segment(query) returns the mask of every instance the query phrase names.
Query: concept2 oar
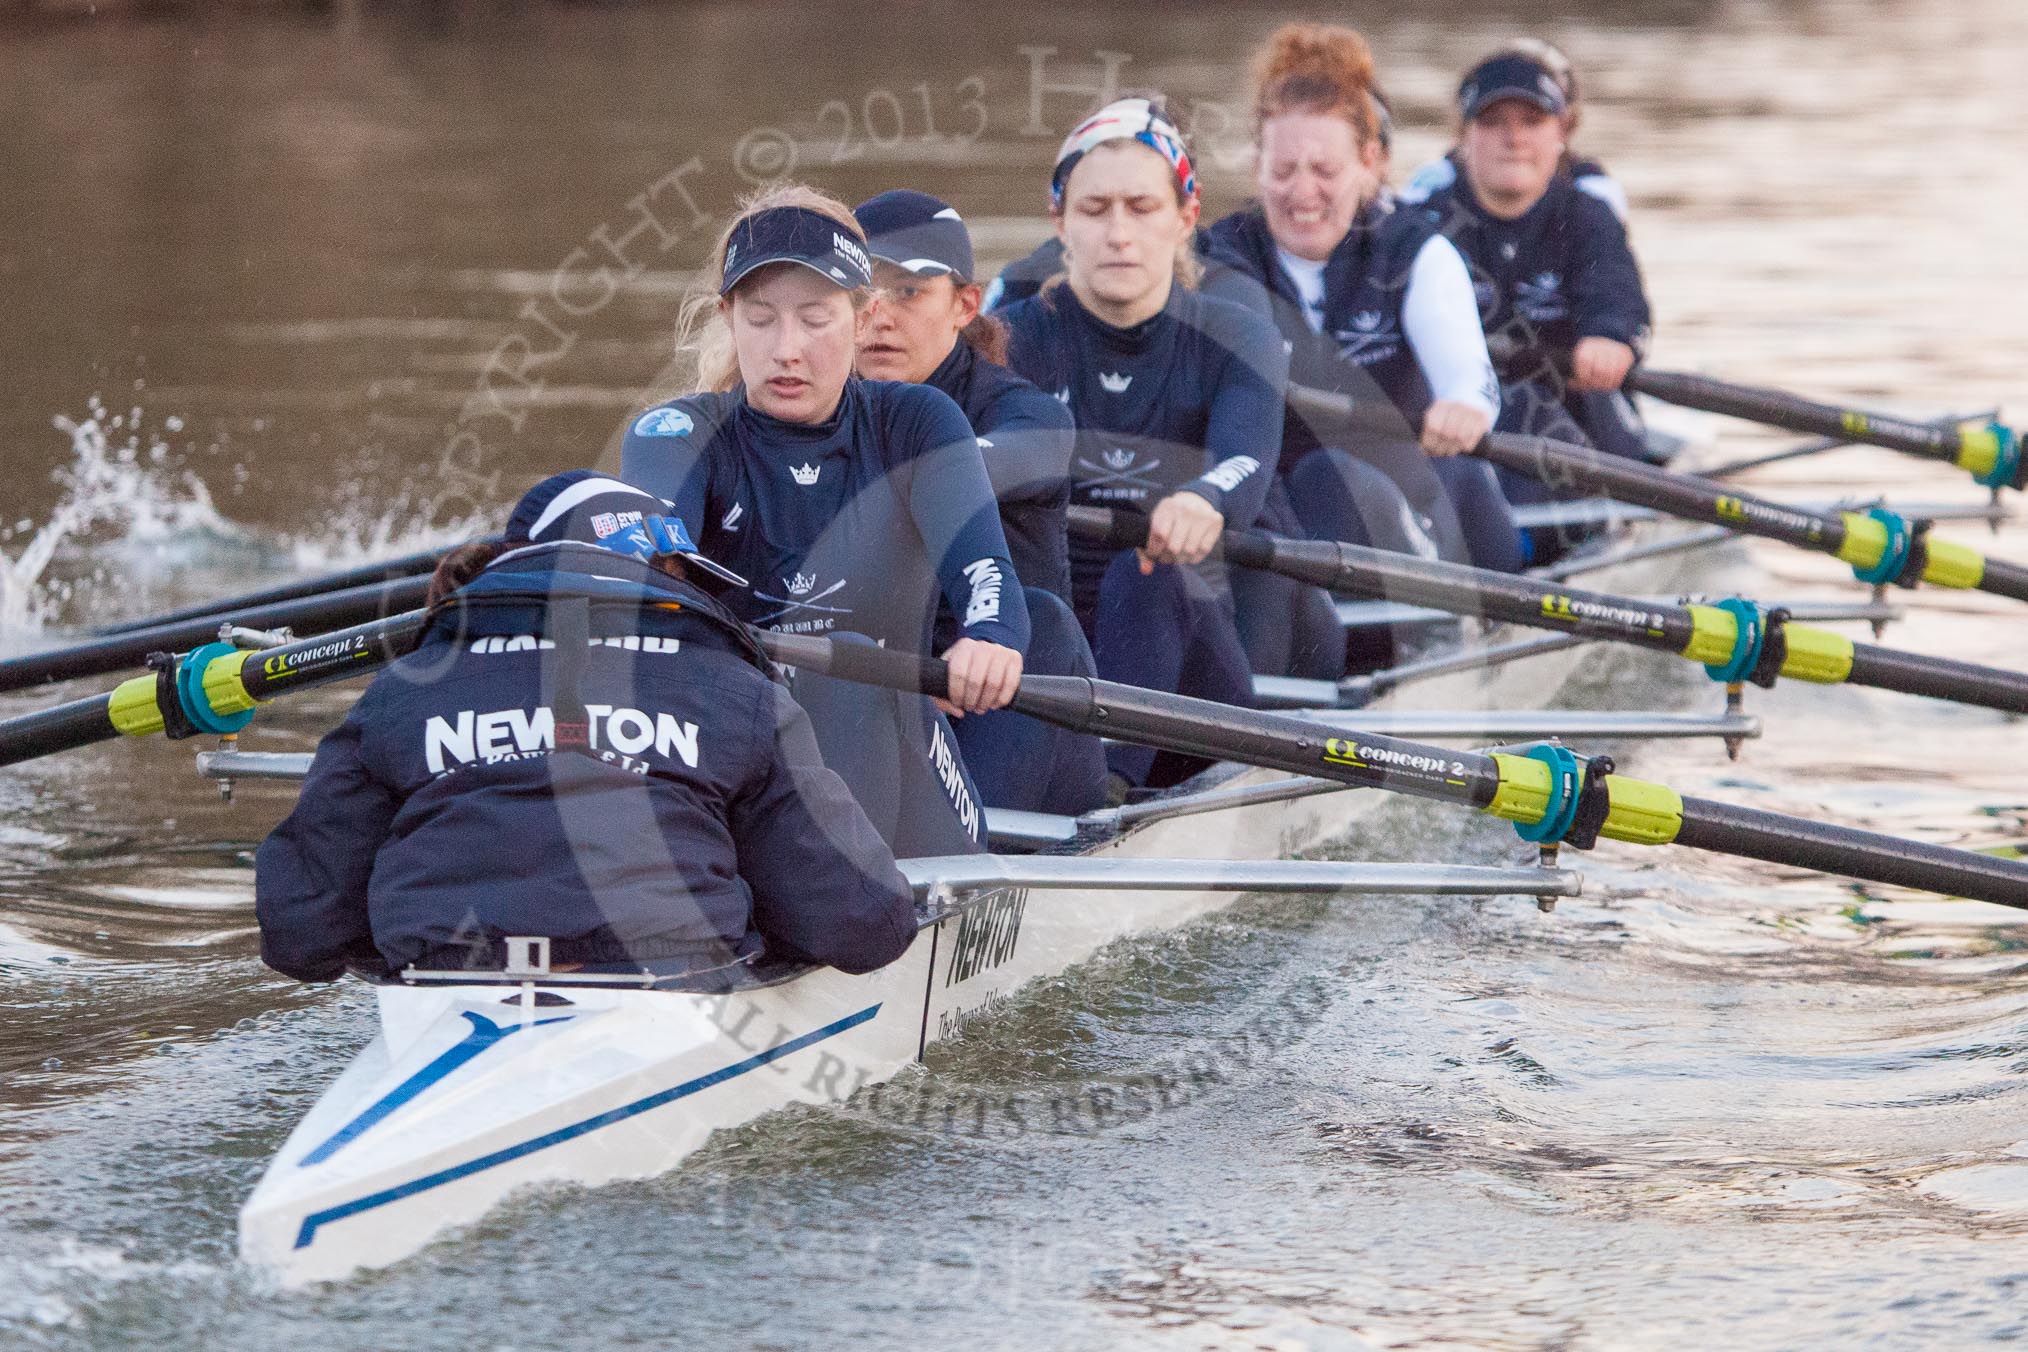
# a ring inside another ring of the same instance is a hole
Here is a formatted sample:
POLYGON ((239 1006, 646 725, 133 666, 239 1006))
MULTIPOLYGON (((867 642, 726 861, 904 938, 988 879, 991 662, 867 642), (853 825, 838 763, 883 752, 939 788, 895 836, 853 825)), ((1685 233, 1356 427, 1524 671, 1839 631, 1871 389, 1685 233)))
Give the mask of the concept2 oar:
POLYGON ((1856 578, 1868 584, 1914 586, 1921 582, 2028 600, 2028 568, 1993 560, 1959 543, 1929 539, 1926 521, 1909 521, 1886 508, 1832 513, 1815 512, 1748 496, 1727 485, 1659 469, 1588 448, 1539 438, 1493 432, 1471 453, 1554 487, 1594 494, 1832 555, 1851 565, 1856 578))
POLYGON ((429 576, 410 576, 346 587, 340 590, 235 609, 210 610, 191 616, 123 630, 79 644, 0 660, 0 692, 138 667, 153 653, 180 651, 214 639, 223 624, 266 630, 287 627, 316 631, 357 624, 418 606, 426 599, 429 576))
POLYGON ((108 691, 0 722, 0 766, 123 736, 141 736, 162 732, 171 737, 235 734, 249 722, 256 705, 281 694, 369 673, 408 649, 422 623, 423 611, 418 610, 284 645, 249 651, 219 641, 180 655, 161 654, 151 674, 133 678, 108 691))
MULTIPOLYGON (((1846 683, 1938 698, 2016 713, 2028 713, 2028 675, 1862 644, 1835 632, 1787 622, 1785 612, 1736 598, 1709 604, 1675 604, 1580 590, 1542 581, 1344 543, 1287 539, 1262 532, 1227 530, 1220 545, 1226 560, 1332 590, 1675 653, 1704 665, 1711 678, 1731 686, 1748 681, 1770 688, 1780 676, 1822 684, 1846 683)), ((1146 544, 1147 516, 1099 508, 1071 507, 1071 533, 1129 548, 1146 544)))
POLYGON ((1782 391, 1740 385, 1698 375, 1638 368, 1627 377, 1624 388, 1682 406, 1805 433, 1839 437, 1849 442, 1873 445, 1955 464, 1986 488, 2028 488, 2028 467, 2017 431, 1994 420, 1983 426, 1942 426, 1810 401, 1782 391))
MULTIPOLYGON (((1468 806, 1512 822, 1523 839, 1548 849, 1564 843, 1587 849, 1601 837, 1639 844, 1676 844, 1861 879, 2028 909, 2028 864, 1682 795, 1667 786, 1613 774, 1606 758, 1584 760, 1561 746, 1539 745, 1521 754, 1465 752, 1368 733, 1335 734, 1311 722, 1083 677, 1024 676, 1011 708, 1052 725, 1192 755, 1205 756, 1468 806)), ((945 665, 936 659, 818 638, 755 632, 775 661, 858 682, 938 696, 946 694, 945 665)))
MULTIPOLYGON (((1463 752, 1369 733, 1338 736, 1314 723, 1087 678, 1024 676, 1012 708, 1058 726, 1190 754, 1229 760, 1469 806, 1513 822, 1522 837, 1548 850, 1565 843, 1588 849, 1599 837, 1645 844, 1670 843, 2028 909, 2028 864, 1679 795, 1666 786, 1612 774, 1606 759, 1582 760, 1561 746, 1541 745, 1520 754, 1463 752)), ((110 692, 0 723, 0 765, 127 735, 231 734, 246 725, 256 704, 278 695, 369 672, 408 648, 424 616, 415 612, 302 642, 254 651, 214 644, 162 662, 154 675, 132 679, 110 692)), ((869 684, 946 695, 948 671, 937 659, 816 638, 755 633, 774 660, 869 684)))

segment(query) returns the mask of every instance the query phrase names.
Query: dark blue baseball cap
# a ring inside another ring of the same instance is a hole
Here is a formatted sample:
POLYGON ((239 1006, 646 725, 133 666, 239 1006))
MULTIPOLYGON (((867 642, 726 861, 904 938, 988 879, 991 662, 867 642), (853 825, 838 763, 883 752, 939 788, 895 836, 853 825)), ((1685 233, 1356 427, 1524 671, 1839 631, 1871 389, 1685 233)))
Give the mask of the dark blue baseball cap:
POLYGON ((681 518, 673 515, 673 505, 649 492, 593 470, 579 468, 550 476, 525 493, 513 510, 504 533, 508 543, 546 544, 567 541, 595 546, 645 561, 675 555, 732 584, 745 587, 747 580, 702 555, 681 518))
POLYGON ((898 189, 879 194, 855 208, 855 216, 866 235, 871 256, 922 276, 951 275, 961 283, 968 283, 974 274, 974 257, 968 229, 957 210, 935 197, 914 190, 898 189))
POLYGON ((842 289, 871 287, 871 264, 862 242, 845 226, 821 212, 802 207, 784 206, 759 211, 737 222, 728 243, 719 292, 724 297, 748 274, 769 264, 786 262, 806 267, 842 289))
POLYGON ((1567 110, 1567 98, 1562 86, 1549 67, 1527 56, 1512 53, 1488 58, 1468 72, 1461 83, 1458 96, 1461 114, 1467 122, 1495 103, 1505 99, 1519 99, 1559 117, 1567 110))

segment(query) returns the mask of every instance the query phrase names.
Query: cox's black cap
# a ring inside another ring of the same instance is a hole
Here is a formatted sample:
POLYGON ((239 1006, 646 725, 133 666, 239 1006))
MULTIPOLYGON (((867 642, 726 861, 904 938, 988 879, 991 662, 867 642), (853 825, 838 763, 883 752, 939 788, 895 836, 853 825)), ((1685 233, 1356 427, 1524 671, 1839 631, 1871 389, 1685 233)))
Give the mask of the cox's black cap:
POLYGON ((1461 114, 1468 122, 1497 101, 1511 98, 1523 100, 1550 114, 1560 116, 1567 109, 1567 98, 1561 85, 1548 67, 1529 57, 1517 54, 1507 54, 1488 59, 1468 72, 1461 83, 1458 97, 1461 114))
POLYGON ((778 262, 798 263, 844 289, 857 289, 871 286, 871 264, 864 247, 841 223, 822 213, 802 207, 784 206, 762 210, 738 222, 728 243, 719 292, 723 297, 753 270, 778 262))
POLYGON ((974 258, 968 229, 956 209, 929 194, 899 188, 877 195, 855 208, 855 216, 867 237, 871 256, 922 276, 951 275, 961 282, 970 282, 974 273, 974 258))

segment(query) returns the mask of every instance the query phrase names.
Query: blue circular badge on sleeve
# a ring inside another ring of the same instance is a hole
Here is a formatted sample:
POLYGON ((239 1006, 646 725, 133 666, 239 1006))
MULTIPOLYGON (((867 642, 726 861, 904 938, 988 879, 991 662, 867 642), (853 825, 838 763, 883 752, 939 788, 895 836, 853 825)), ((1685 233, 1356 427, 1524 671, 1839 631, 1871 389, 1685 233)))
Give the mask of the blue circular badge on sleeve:
POLYGON ((650 410, 639 418, 632 429, 635 435, 653 437, 670 437, 687 435, 693 431, 694 423, 691 417, 680 409, 664 407, 650 410))

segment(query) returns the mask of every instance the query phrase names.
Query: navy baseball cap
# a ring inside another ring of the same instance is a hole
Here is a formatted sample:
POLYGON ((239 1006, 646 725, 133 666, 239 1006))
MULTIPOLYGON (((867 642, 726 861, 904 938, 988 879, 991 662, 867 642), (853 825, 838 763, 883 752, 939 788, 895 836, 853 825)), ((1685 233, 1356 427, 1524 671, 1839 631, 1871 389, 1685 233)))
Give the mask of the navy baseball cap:
POLYGON ((950 275, 967 284, 974 274, 974 258, 969 231, 957 210, 929 194, 899 188, 879 194, 855 208, 855 216, 866 235, 871 256, 922 276, 950 275))
POLYGON ((723 297, 753 270, 782 261, 804 266, 844 290, 871 286, 871 264, 863 244, 836 220, 820 212, 801 207, 785 206, 763 210, 738 221, 728 242, 719 293, 723 297))
POLYGON ((673 515, 673 505, 651 493, 593 470, 579 469, 553 474, 523 495, 510 516, 504 535, 509 543, 547 544, 567 541, 588 544, 645 561, 674 555, 736 586, 747 586, 747 580, 702 555, 681 518, 673 515))
POLYGON ((1562 86, 1549 67, 1527 56, 1505 53, 1482 62, 1465 75, 1459 90, 1459 104, 1463 119, 1470 120, 1498 101, 1511 98, 1523 100, 1550 114, 1560 116, 1567 110, 1567 99, 1562 86))

